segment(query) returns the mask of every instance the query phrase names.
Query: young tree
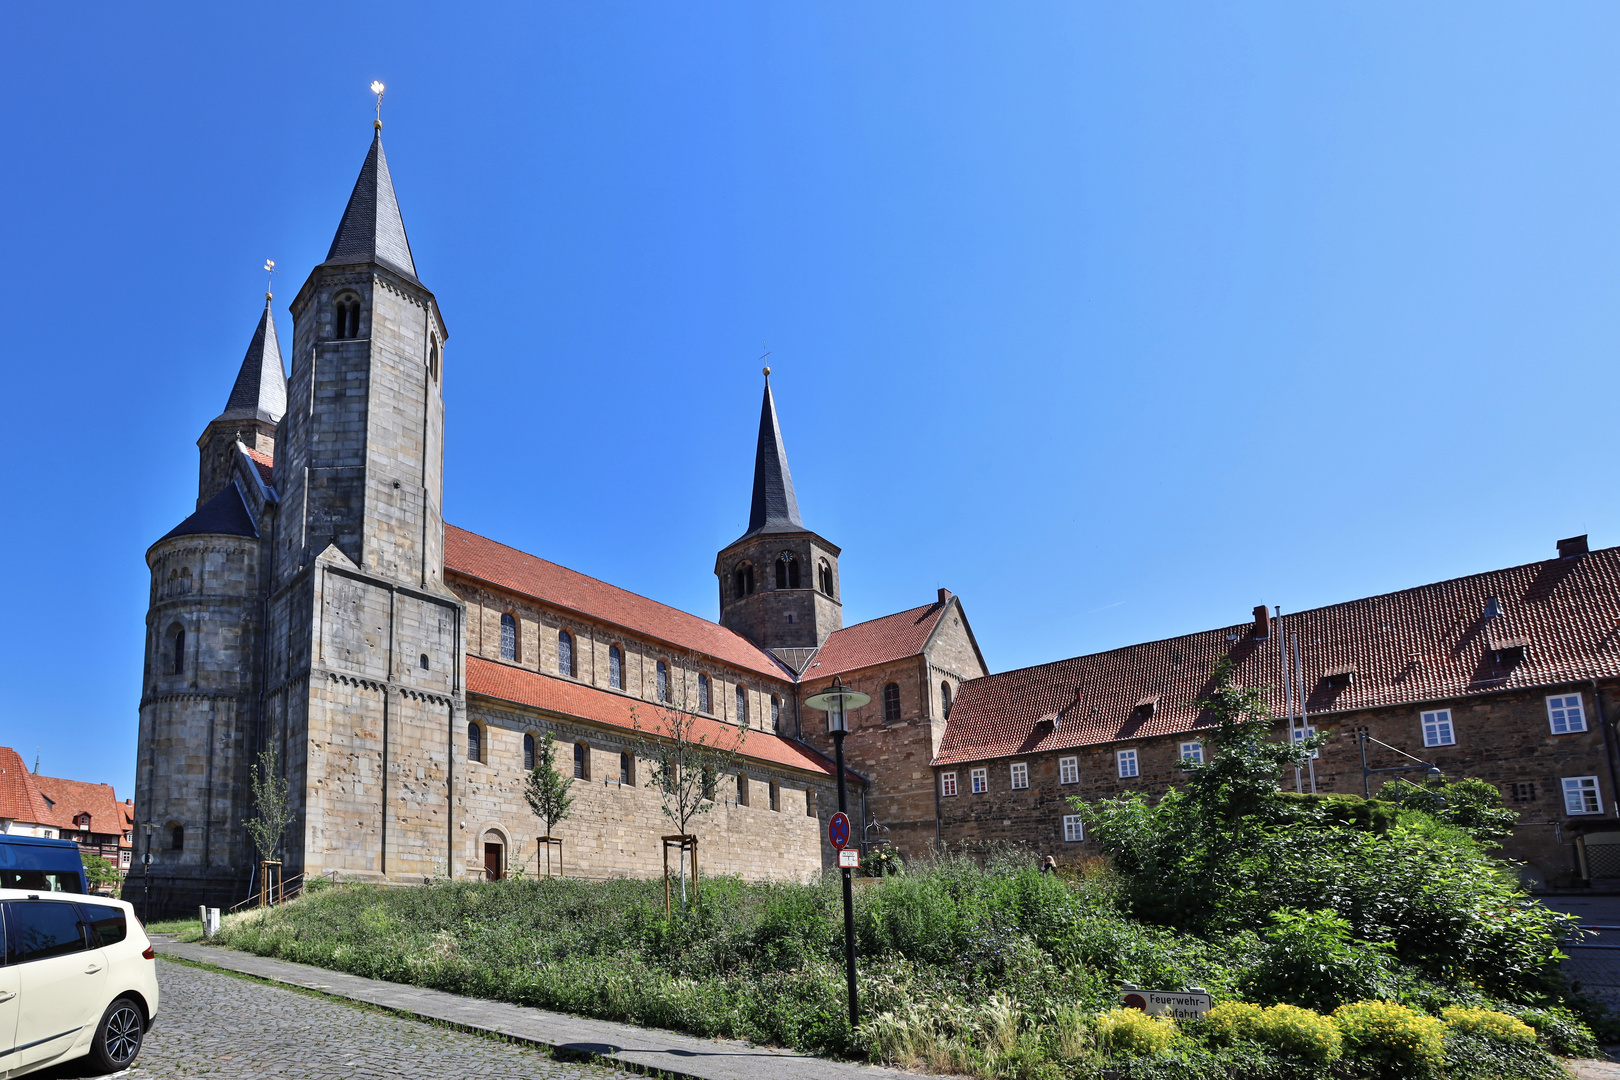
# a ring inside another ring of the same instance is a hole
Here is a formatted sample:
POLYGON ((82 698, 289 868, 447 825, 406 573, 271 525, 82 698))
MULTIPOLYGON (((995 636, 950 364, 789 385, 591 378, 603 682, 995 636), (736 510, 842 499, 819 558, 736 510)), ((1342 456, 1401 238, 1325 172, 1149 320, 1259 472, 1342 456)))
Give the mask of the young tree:
POLYGON ((294 818, 288 782, 280 773, 275 746, 271 744, 261 751, 255 764, 249 767, 254 814, 246 820, 245 825, 262 862, 272 860, 280 844, 285 830, 294 818))
MULTIPOLYGON (((639 734, 636 755, 649 763, 647 786, 659 790, 662 811, 683 837, 689 837, 694 820, 713 808, 720 780, 732 769, 750 729, 746 717, 734 725, 704 717, 697 711, 689 679, 696 664, 687 664, 683 670, 670 672, 665 699, 652 707, 653 721, 650 727, 643 727, 640 706, 632 706, 633 724, 639 734)), ((686 848, 682 846, 680 862, 680 889, 683 912, 686 904, 686 848)))
POLYGON ((525 797, 531 810, 544 823, 546 839, 550 841, 555 825, 570 816, 573 799, 569 792, 575 777, 564 775, 557 770, 555 760, 555 747, 553 735, 547 731, 537 750, 535 764, 526 780, 525 797))
POLYGON ((93 890, 102 886, 116 886, 120 879, 119 873, 107 859, 96 855, 85 855, 82 860, 88 879, 87 885, 93 890))

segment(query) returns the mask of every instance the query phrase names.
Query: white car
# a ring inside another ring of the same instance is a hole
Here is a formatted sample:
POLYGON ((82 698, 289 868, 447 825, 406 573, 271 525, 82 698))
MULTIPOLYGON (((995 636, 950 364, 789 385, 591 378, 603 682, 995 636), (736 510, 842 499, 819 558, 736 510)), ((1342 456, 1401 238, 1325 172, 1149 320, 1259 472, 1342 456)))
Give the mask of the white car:
POLYGON ((153 948, 130 904, 117 900, 71 893, 0 888, 0 921, 3 925, 4 955, 0 973, 0 1077, 13 1077, 87 1054, 100 1071, 113 1072, 130 1067, 158 1010, 159 992, 153 948))

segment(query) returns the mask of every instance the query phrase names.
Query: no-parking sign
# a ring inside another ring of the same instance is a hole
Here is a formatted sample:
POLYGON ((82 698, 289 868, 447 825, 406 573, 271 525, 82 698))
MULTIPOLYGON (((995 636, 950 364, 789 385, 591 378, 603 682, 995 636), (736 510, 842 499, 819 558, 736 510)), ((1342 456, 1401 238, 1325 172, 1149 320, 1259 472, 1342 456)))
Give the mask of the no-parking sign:
POLYGON ((829 819, 828 834, 829 841, 834 848, 841 850, 848 844, 850 837, 850 820, 844 812, 837 812, 829 819))

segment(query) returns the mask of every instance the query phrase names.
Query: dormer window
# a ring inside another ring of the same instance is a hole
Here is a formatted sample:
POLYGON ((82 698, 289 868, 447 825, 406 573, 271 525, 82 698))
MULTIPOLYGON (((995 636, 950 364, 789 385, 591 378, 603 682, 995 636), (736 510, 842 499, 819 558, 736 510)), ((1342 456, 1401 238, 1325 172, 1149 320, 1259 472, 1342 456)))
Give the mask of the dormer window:
POLYGON ((334 337, 340 339, 352 339, 360 336, 360 317, 361 307, 359 297, 353 293, 343 293, 338 296, 333 305, 333 325, 334 337))

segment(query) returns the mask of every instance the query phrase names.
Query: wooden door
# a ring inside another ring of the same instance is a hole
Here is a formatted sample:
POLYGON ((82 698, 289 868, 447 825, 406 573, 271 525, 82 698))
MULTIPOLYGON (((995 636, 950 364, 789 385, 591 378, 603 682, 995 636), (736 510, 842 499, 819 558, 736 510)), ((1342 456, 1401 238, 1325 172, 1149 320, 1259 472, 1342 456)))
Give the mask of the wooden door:
POLYGON ((488 843, 484 845, 486 880, 500 880, 503 876, 503 845, 496 843, 488 843))

